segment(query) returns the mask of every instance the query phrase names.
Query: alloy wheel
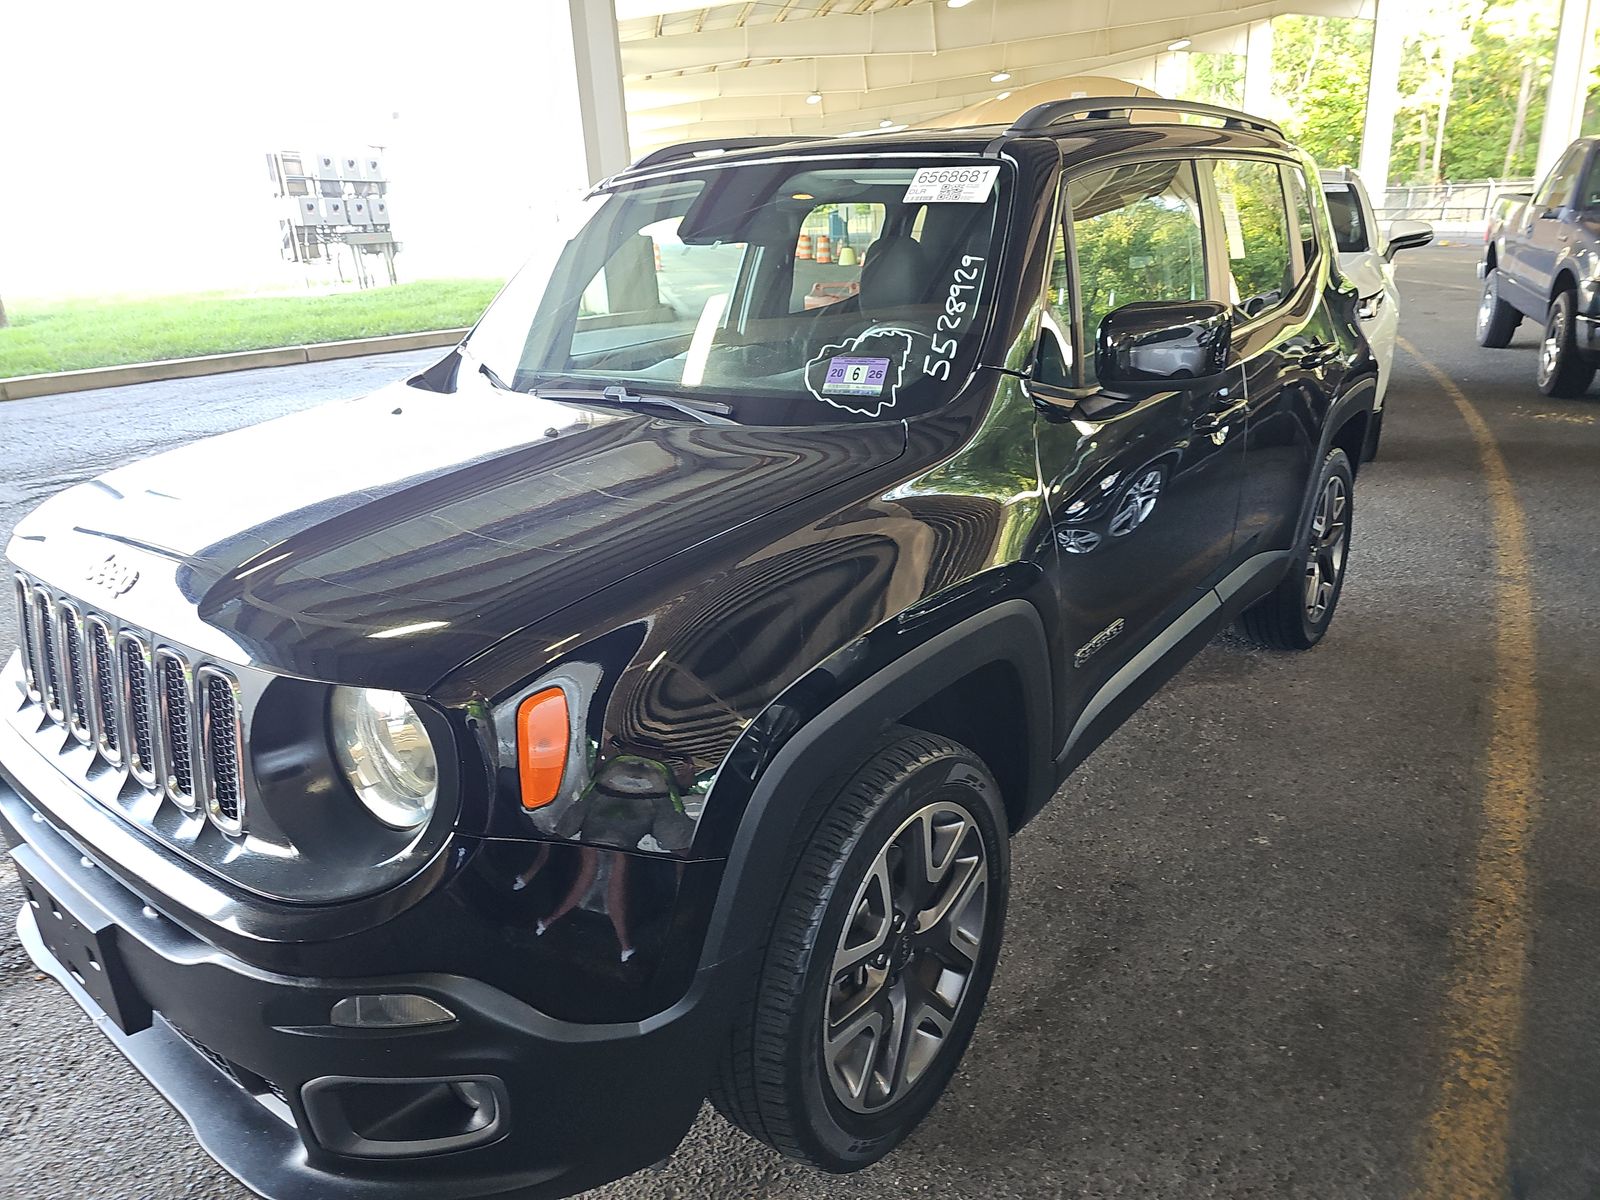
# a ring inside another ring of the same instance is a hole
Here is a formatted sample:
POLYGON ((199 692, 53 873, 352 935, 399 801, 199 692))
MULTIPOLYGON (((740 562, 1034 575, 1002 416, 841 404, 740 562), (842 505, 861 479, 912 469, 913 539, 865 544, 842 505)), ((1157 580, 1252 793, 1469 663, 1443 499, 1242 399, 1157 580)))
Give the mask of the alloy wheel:
POLYGON ((1492 271, 1486 278, 1476 319, 1476 330, 1479 340, 1483 338, 1491 320, 1497 300, 1497 281, 1492 271))
POLYGON ((1550 310, 1540 348, 1538 364, 1538 382, 1542 388, 1559 373, 1563 353, 1566 329, 1566 310, 1559 298, 1550 310))
POLYGON ((1313 625, 1319 624, 1331 607, 1338 582, 1344 568, 1348 526, 1348 492, 1344 480, 1336 474, 1328 478, 1319 497, 1311 528, 1311 545, 1306 564, 1304 602, 1307 619, 1313 625))
POLYGON ((982 834, 971 815, 957 804, 934 801, 911 815, 883 845, 855 896, 830 967, 830 986, 824 1013, 822 1047, 825 1071, 837 1100, 856 1113, 881 1112, 907 1093, 926 1073, 948 1040, 979 960, 988 904, 988 862, 982 834))

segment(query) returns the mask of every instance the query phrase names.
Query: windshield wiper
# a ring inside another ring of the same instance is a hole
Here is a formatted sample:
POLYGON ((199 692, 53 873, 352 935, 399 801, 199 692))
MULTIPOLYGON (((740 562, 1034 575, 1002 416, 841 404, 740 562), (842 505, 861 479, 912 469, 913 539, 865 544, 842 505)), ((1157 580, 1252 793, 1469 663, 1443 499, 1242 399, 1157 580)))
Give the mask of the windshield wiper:
POLYGON ((486 363, 480 361, 478 365, 480 373, 488 379, 491 384, 500 389, 508 391, 516 390, 508 384, 486 363))
POLYGON ((532 389, 530 394, 538 398, 558 401, 587 402, 602 402, 641 407, 667 407, 704 423, 719 425, 736 424, 729 415, 733 410, 729 405, 715 402, 693 402, 662 394, 629 392, 625 386, 614 385, 599 389, 564 388, 532 389))

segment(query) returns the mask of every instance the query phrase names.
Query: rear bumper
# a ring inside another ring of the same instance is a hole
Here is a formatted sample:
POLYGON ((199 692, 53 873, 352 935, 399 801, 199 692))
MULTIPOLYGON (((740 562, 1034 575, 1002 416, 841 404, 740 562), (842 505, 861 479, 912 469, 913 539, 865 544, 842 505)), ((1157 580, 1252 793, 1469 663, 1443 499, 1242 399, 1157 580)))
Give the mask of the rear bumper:
POLYGON ((106 1035, 190 1124, 203 1148, 246 1185, 272 1200, 503 1197, 543 1198, 569 1195, 644 1167, 670 1153, 692 1122, 704 1097, 721 1018, 719 980, 732 964, 701 973, 681 1002, 644 1022, 585 1024, 557 1020, 486 984, 460 976, 428 973, 359 980, 319 980, 274 973, 243 963, 167 919, 88 856, 0 774, 0 828, 31 895, 17 922, 20 939, 41 970, 56 978, 106 1035), (494 1126, 465 1148, 410 1151, 408 1141, 351 1154, 317 1097, 341 1081, 488 1080, 497 1094, 494 1126), (72 927, 98 931, 135 997, 132 1032, 124 1032, 50 948, 38 927, 58 904, 72 927), (426 996, 455 1014, 450 1023, 382 1033, 331 1026, 331 1006, 351 995, 394 994, 426 996))

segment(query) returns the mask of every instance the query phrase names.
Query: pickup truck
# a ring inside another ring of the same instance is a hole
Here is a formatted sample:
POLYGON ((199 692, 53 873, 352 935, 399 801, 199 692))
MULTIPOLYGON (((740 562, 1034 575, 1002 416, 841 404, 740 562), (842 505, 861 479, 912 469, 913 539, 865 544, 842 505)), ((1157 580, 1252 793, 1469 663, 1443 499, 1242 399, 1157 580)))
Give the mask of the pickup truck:
POLYGON ((1600 364, 1600 161, 1595 154, 1600 138, 1584 138, 1574 141, 1532 194, 1508 194, 1497 203, 1486 231, 1484 257, 1477 268, 1484 287, 1475 329, 1480 346, 1506 347, 1524 316, 1542 323, 1544 331, 1537 360, 1536 383, 1545 395, 1576 398, 1587 390, 1600 364))

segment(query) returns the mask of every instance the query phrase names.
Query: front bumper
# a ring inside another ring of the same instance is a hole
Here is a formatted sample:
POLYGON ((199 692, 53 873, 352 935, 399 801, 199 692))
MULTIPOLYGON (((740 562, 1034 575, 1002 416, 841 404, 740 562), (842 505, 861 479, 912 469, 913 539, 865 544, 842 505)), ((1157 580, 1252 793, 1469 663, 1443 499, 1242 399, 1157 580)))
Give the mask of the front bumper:
POLYGON ((164 916, 92 858, 0 773, 0 827, 31 896, 18 921, 18 935, 40 969, 57 979, 111 1040, 190 1124, 203 1147, 243 1183, 271 1200, 506 1197, 543 1198, 569 1195, 649 1165, 670 1153, 694 1119, 706 1089, 721 1012, 719 979, 733 964, 701 973, 679 1004, 642 1022, 586 1024, 557 1020, 487 984, 456 975, 428 974, 337 981, 276 974, 237 960, 164 916), (491 1080, 499 1098, 491 1133, 465 1148, 408 1153, 406 1143, 382 1148, 387 1157, 343 1151, 317 1098, 336 1081, 466 1080, 491 1080), (48 947, 38 928, 57 904, 71 925, 111 945, 133 1003, 116 1006, 132 1032, 121 1029, 77 976, 48 947), (427 997, 455 1014, 454 1022, 389 1033, 330 1025, 331 1006, 348 996, 397 993, 427 997))

